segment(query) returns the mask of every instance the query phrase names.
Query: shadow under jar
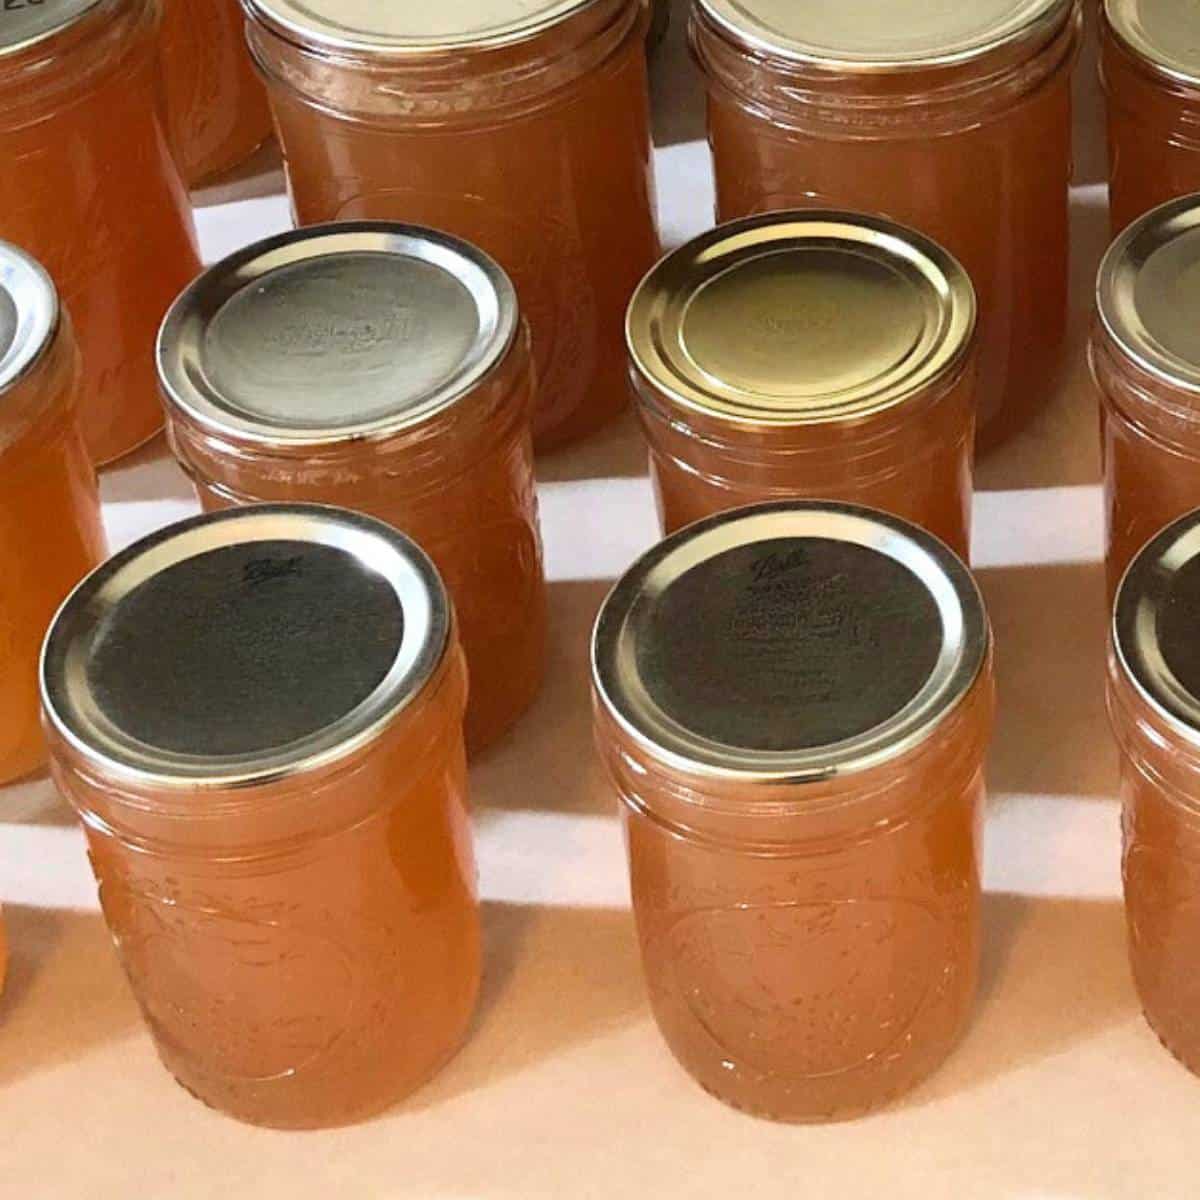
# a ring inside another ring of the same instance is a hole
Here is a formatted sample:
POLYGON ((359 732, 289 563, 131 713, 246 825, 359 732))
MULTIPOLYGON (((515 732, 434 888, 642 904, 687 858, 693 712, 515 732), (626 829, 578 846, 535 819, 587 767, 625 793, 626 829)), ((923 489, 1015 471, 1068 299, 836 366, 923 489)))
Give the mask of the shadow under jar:
POLYGON ((192 186, 229 171, 249 157, 271 135, 272 123, 265 91, 249 56, 244 33, 245 20, 240 0, 165 0, 161 43, 162 67, 169 133, 185 181, 192 186))
POLYGON ((1146 1018, 1167 1049, 1192 1071, 1200 1074, 1200 979, 1195 968, 1200 952, 1200 656, 1196 634, 1200 616, 1200 513, 1192 512, 1165 529, 1138 554, 1121 584, 1116 601, 1109 660, 1108 707, 1121 758, 1124 845, 1123 878, 1132 970, 1146 1018))
POLYGON ((0 595, 0 785, 27 774, 44 764, 47 752, 39 721, 38 658, 47 626, 70 589, 107 554, 95 474, 78 425, 79 357, 71 326, 48 276, 36 262, 14 247, 0 241, 0 557, 7 582, 0 595))
POLYGON ((34 255, 50 273, 74 322, 84 364, 79 416, 90 454, 97 464, 115 459, 153 436, 163 423, 149 348, 167 305, 199 269, 191 210, 167 141, 160 108, 158 57, 159 8, 154 0, 47 0, 42 4, 0 9, 0 235, 34 255))
POLYGON ((209 269, 180 297, 167 316, 159 338, 158 359, 172 448, 208 510, 263 501, 304 501, 336 504, 384 519, 413 537, 435 561, 455 602, 471 676, 466 739, 474 752, 501 736, 533 701, 542 681, 546 635, 546 601, 529 424, 535 394, 527 338, 512 285, 496 263, 459 239, 427 229, 387 223, 351 223, 300 229, 247 247, 209 269))
POLYGON ((808 210, 745 218, 702 235, 662 260, 634 294, 626 325, 639 415, 651 449, 651 465, 662 521, 667 533, 715 512, 772 499, 823 498, 864 504, 903 516, 936 534, 964 558, 968 555, 973 455, 975 297, 968 277, 951 256, 920 235, 880 218, 808 210))
POLYGON ((1106 515, 1108 588, 1111 597, 1132 557, 1149 539, 1182 514, 1200 506, 1200 283, 1194 267, 1200 253, 1200 195, 1173 201, 1140 218, 1113 243, 1101 265, 1097 293, 1098 314, 1090 348, 1091 369, 1099 393, 1106 515))
POLYGON ((411 541, 380 521, 313 505, 265 507, 186 520, 130 547, 84 581, 63 607, 47 638, 42 667, 42 692, 56 782, 82 818, 105 920, 165 1067, 198 1099, 245 1122, 283 1128, 332 1126, 364 1117, 412 1091, 442 1065, 464 1038, 479 984, 480 948, 462 730, 466 677, 446 593, 431 563, 411 541))
POLYGON ((250 46, 267 81, 297 220, 393 219, 428 225, 461 236, 496 258, 514 281, 529 325, 541 388, 532 428, 539 451, 577 439, 614 417, 628 399, 623 375, 622 322, 629 295, 659 253, 653 211, 644 34, 648 17, 643 0, 506 0, 419 6, 346 5, 342 0, 248 0, 250 46))
POLYGON ((597 744, 623 805, 634 909, 650 998, 659 1027, 677 1059, 706 1090, 738 1108, 782 1121, 841 1120, 877 1107, 911 1088, 943 1062, 968 1020, 977 979, 983 758, 993 719, 989 629, 980 596, 966 568, 942 543, 898 518, 855 506, 797 503, 757 506, 709 518, 674 535, 644 556, 618 584, 601 610, 592 644, 597 744))
POLYGON ((837 6, 796 4, 789 0, 698 0, 691 22, 692 47, 707 80, 709 137, 715 165, 718 219, 807 206, 879 213, 915 228, 947 248, 965 266, 977 291, 980 314, 980 443, 992 445, 1022 425, 1052 392, 1061 362, 1067 317, 1072 66, 1079 41, 1081 14, 1074 0, 987 0, 930 6, 926 0, 882 0, 837 6))
POLYGON ((1142 214, 1168 200, 1200 190, 1200 43, 1196 38, 1197 8, 1190 0, 1106 0, 1102 39, 1102 72, 1108 119, 1111 230, 1117 234, 1142 214))

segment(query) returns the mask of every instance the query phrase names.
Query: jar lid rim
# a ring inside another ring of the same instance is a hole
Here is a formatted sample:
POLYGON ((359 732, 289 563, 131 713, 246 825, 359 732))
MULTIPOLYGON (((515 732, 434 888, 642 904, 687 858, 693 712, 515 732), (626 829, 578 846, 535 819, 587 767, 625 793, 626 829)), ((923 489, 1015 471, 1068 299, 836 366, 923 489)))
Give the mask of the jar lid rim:
POLYGON ((1104 0, 1104 14, 1109 27, 1123 45, 1157 70, 1181 83, 1200 85, 1200 46, 1194 5, 1182 3, 1178 0, 1104 0))
POLYGON ((16 8, 6 8, 0 11, 0 56, 20 53, 60 33, 83 18, 104 0, 43 0, 37 4, 26 4, 16 8))
POLYGON ((36 259, 12 244, 0 240, 0 393, 4 393, 21 382, 34 369, 53 341, 60 323, 61 313, 58 293, 49 275, 36 259))

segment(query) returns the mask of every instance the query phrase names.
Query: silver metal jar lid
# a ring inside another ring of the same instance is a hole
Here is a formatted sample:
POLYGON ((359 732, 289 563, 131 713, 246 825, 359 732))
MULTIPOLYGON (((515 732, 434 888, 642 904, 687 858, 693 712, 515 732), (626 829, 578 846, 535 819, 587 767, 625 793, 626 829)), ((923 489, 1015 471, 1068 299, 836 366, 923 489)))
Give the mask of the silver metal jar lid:
POLYGON ((592 670, 598 697, 616 722, 656 758, 684 771, 748 782, 785 782, 826 778, 876 766, 919 746, 972 687, 986 658, 991 637, 982 600, 968 569, 939 540, 896 517, 862 507, 824 502, 787 502, 760 505, 714 516, 680 531, 644 555, 615 587, 602 607, 593 635, 592 670))
POLYGON ((1113 643, 1118 662, 1141 696, 1187 740, 1200 747, 1200 536, 1200 510, 1184 516, 1154 537, 1133 559, 1117 591, 1113 620, 1113 643))
POLYGON ((378 54, 404 54, 498 47, 532 38, 593 4, 597 0, 442 0, 438 3, 381 3, 377 0, 243 0, 250 17, 305 45, 316 45, 325 49, 378 54))
POLYGON ((1200 392, 1200 196, 1187 196, 1164 204, 1135 221, 1112 244, 1101 263, 1097 286, 1097 307, 1101 323, 1113 343, 1139 367, 1172 387, 1200 392))
POLYGON ((339 509, 310 505, 263 505, 194 518, 159 531, 130 547, 90 574, 63 604, 47 635, 41 666, 42 699, 51 724, 85 759, 122 778, 150 787, 231 787, 257 784, 323 767, 369 743, 419 694, 446 654, 451 620, 448 597, 433 564, 413 542, 383 522, 339 509))
POLYGON ((46 38, 61 32, 98 5, 103 0, 17 0, 17 3, 0 3, 0 55, 19 52, 46 38))
POLYGON ((211 431, 265 446, 306 447, 392 434, 418 425, 466 395, 505 357, 520 324, 515 290, 504 271, 483 252, 453 236, 425 228, 386 222, 356 222, 302 228, 252 244, 209 268, 180 295, 165 317, 156 346, 160 383, 168 403, 211 431))
POLYGON ((1200 83, 1200 15, 1193 0, 1104 0, 1107 20, 1117 38, 1138 55, 1169 76, 1186 83, 1200 83))
POLYGON ((767 53, 809 64, 853 70, 886 70, 947 65, 969 61, 1036 36, 1065 20, 1074 0, 886 0, 697 0, 698 9, 735 40, 767 53))
POLYGON ((12 244, 0 240, 0 392, 4 392, 21 381, 37 363, 54 339, 60 321, 60 308, 57 292, 48 274, 36 260, 12 244))

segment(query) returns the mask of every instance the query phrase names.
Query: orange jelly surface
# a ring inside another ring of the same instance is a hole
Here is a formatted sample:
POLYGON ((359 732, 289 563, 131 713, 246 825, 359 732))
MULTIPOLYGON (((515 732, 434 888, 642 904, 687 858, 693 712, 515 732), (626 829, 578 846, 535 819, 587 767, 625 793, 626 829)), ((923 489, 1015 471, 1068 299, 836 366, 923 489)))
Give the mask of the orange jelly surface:
POLYGON ((653 211, 644 35, 646 16, 641 0, 591 0, 570 17, 532 38, 501 46, 461 47, 454 51, 330 56, 301 50, 260 23, 250 25, 250 43, 267 80, 296 216, 299 223, 363 218, 397 220, 430 226, 459 235, 492 255, 513 278, 531 331, 540 393, 532 427, 538 450, 579 438, 615 416, 627 402, 622 333, 625 306, 634 287, 659 253, 653 211))
MULTIPOLYGON (((1076 7, 1062 2, 1057 26, 1033 38, 1010 43, 972 60, 936 66, 891 61, 882 72, 836 64, 837 46, 803 62, 757 47, 696 9, 692 21, 692 43, 707 80, 709 138, 715 163, 718 218, 807 206, 856 210, 888 216, 931 237, 962 261, 977 291, 980 311, 979 417, 981 442, 992 445, 1026 422, 1052 392, 1063 349, 1067 312, 1068 260, 1068 192, 1071 169, 1071 69, 1080 33, 1076 7)), ((770 8, 769 0, 756 0, 747 11, 770 8)))
POLYGON ((151 437, 162 426, 151 349, 157 325, 174 295, 199 269, 188 199, 168 147, 158 104, 157 6, 149 0, 99 0, 66 27, 13 47, 4 29, 22 10, 0 11, 0 157, 7 167, 0 175, 0 236, 32 253, 48 269, 75 323, 84 362, 80 418, 90 454, 100 464, 118 457, 151 437))
POLYGON ((239 0, 166 0, 162 32, 162 65, 168 115, 168 129, 185 181, 192 185, 229 170, 247 158, 271 134, 271 119, 265 92, 252 64, 245 43, 243 14, 239 0))

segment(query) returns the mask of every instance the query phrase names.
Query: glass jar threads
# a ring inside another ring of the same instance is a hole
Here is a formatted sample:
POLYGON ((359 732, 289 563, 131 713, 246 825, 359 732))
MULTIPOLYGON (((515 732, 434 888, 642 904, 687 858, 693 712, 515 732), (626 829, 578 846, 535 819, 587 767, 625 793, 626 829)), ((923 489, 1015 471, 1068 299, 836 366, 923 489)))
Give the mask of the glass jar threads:
POLYGON ((651 467, 664 526, 668 532, 715 512, 770 499, 825 498, 865 504, 901 515, 937 534, 964 558, 968 555, 973 456, 975 299, 970 281, 955 259, 927 239, 882 218, 807 210, 744 218, 702 235, 665 258, 643 281, 629 307, 627 334, 638 411, 651 448, 651 467))
POLYGON ((990 633, 981 598, 966 568, 942 543, 898 518, 855 506, 802 502, 756 506, 707 518, 670 537, 636 563, 603 605, 592 641, 597 743, 623 806, 635 912, 650 1000, 661 1031, 678 1060, 711 1093, 737 1107, 772 1118, 799 1121, 845 1118, 875 1107, 910 1088, 942 1062, 969 1018, 979 949, 979 845, 984 753, 991 725, 990 633))
POLYGON ((1110 597, 1133 555, 1164 526, 1200 504, 1200 288, 1194 267, 1200 252, 1200 199, 1199 195, 1169 202, 1131 224, 1111 246, 1100 267, 1097 295, 1098 316, 1090 348, 1092 371, 1100 397, 1107 535, 1107 573, 1110 597))
POLYGON ((161 47, 169 133, 184 180, 192 186, 226 172, 246 160, 271 134, 272 124, 265 92, 251 61, 245 42, 244 21, 240 0, 167 0, 164 10, 161 47))
POLYGON ((119 554, 82 583, 61 610, 48 636, 42 663, 42 690, 56 781, 83 821, 104 914, 125 971, 166 1066, 188 1090, 219 1110, 251 1123, 279 1127, 327 1126, 361 1118, 412 1090, 437 1070, 466 1034, 479 979, 479 936, 461 723, 467 682, 446 593, 426 555, 390 526, 359 515, 317 506, 265 506, 190 520, 161 531, 119 554))
POLYGON ((497 259, 514 281, 531 330, 540 391, 532 429, 539 450, 578 438, 614 416, 628 399, 623 370, 622 323, 628 296, 659 253, 653 215, 644 37, 648 17, 643 0, 504 0, 490 4, 345 6, 344 0, 248 0, 250 45, 266 78, 284 154, 293 204, 299 223, 381 217, 432 226, 463 237, 497 259))
POLYGON ((98 464, 116 458, 150 438, 161 426, 152 355, 147 352, 167 305, 199 268, 190 208, 167 142, 159 107, 158 34, 159 8, 152 0, 47 0, 42 4, 0 8, 0 158, 8 165, 0 175, 0 236, 31 252, 50 273, 74 323, 84 360, 80 419, 90 454, 98 464))
POLYGON ((163 324, 157 352, 172 447, 208 509, 261 501, 316 501, 368 512, 407 532, 431 555, 455 600, 472 677, 467 723, 469 747, 477 751, 507 730, 538 694, 545 658, 546 605, 529 423, 535 393, 529 351, 512 284, 493 261, 454 236, 391 223, 350 223, 297 230, 247 247, 209 269, 178 299, 163 324))
POLYGON ((971 3, 930 5, 924 0, 878 0, 841 6, 794 4, 787 0, 699 0, 692 17, 692 45, 707 79, 709 130, 717 181, 717 207, 720 220, 771 210, 810 206, 880 213, 918 230, 944 246, 964 264, 978 293, 980 316, 980 418, 983 441, 994 442, 1027 419, 1052 389, 1065 337, 1068 275, 1068 191, 1070 171, 1070 70, 1079 40, 1080 16, 1075 0, 975 0, 971 3))
POLYGON ((67 315, 61 309, 52 282, 40 266, 18 249, 0 241, 0 554, 7 583, 0 595, 0 785, 25 775, 45 763, 46 749, 39 722, 37 662, 46 628, 67 593, 106 553, 95 474, 78 425, 80 370, 78 352, 67 315))
POLYGON ((1200 48, 1195 35, 1197 9, 1187 0, 1106 0, 1102 47, 1102 70, 1108 119, 1111 222, 1114 234, 1157 205, 1178 196, 1200 191, 1200 48))
POLYGON ((1200 669, 1196 633, 1200 610, 1200 514, 1191 512, 1157 535, 1133 560, 1116 598, 1109 667, 1108 707, 1120 752, 1124 842, 1123 877, 1132 969, 1146 1018, 1165 1046, 1189 1069, 1200 1074, 1200 999, 1196 963, 1200 947, 1200 669))

